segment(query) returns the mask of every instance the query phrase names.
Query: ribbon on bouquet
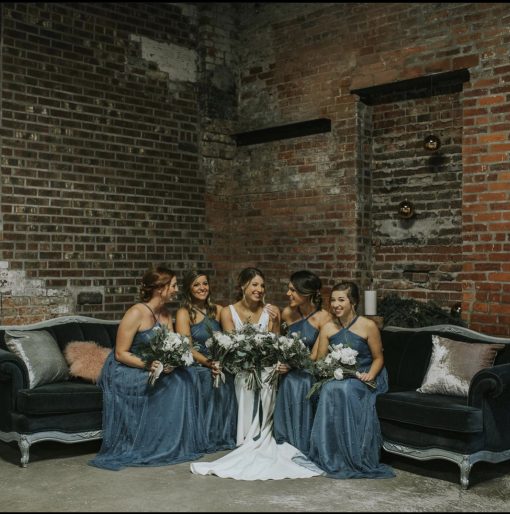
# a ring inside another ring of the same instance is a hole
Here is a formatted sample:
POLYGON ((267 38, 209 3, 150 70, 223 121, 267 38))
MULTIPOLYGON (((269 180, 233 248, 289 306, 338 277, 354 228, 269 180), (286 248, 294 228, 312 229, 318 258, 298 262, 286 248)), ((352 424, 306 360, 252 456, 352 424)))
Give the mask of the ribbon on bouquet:
POLYGON ((163 370, 163 365, 160 361, 155 369, 155 370, 150 372, 149 375, 148 381, 151 386, 154 386, 155 383, 161 374, 163 370))
POLYGON ((282 364, 279 360, 273 367, 269 373, 264 380, 264 383, 268 384, 273 387, 277 387, 279 381, 281 376, 280 372, 278 370, 279 365, 282 364))
POLYGON ((221 369, 221 365, 218 361, 214 361, 214 363, 219 371, 219 373, 215 376, 213 381, 213 385, 216 389, 220 387, 220 379, 222 383, 225 383, 226 378, 224 373, 221 369))

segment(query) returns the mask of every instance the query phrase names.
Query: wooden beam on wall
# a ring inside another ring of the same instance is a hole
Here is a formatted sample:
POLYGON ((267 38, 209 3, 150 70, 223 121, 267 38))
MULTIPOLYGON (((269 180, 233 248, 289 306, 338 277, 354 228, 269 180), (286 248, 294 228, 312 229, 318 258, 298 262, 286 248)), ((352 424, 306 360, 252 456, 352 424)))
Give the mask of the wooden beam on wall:
POLYGON ((285 125, 275 126, 241 133, 231 134, 238 146, 242 146, 298 137, 327 132, 331 132, 331 120, 327 118, 319 118, 285 125))

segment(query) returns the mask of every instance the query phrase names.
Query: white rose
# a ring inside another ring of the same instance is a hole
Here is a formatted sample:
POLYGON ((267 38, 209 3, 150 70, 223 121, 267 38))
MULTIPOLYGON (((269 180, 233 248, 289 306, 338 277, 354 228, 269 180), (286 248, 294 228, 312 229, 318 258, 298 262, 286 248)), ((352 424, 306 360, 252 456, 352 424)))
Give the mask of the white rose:
POLYGON ((344 374, 342 368, 336 368, 334 372, 334 378, 337 380, 341 380, 344 378, 344 374))
POLYGON ((218 342, 221 347, 226 349, 230 349, 233 345, 234 344, 232 340, 228 335, 220 333, 216 333, 215 335, 217 338, 218 342))
POLYGON ((347 365, 355 365, 356 363, 356 358, 358 354, 358 352, 357 351, 347 347, 342 349, 340 358, 341 362, 347 365))
POLYGON ((265 341, 266 335, 267 334, 256 334, 254 338, 254 339, 257 344, 261 344, 265 341))
POLYGON ((179 335, 173 332, 168 335, 167 339, 169 343, 170 349, 176 349, 180 347, 183 341, 181 339, 179 335))
POLYGON ((188 366, 192 365, 194 362, 193 356, 191 352, 185 352, 182 356, 182 361, 188 366))

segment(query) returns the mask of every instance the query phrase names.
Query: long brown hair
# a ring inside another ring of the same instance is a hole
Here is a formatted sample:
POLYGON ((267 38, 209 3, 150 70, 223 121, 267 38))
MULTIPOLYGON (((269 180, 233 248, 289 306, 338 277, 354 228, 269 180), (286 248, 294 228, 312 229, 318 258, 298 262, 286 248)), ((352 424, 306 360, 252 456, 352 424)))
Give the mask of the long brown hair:
POLYGON ((244 285, 248 283, 257 276, 260 276, 265 282, 265 277, 261 270, 257 269, 259 268, 252 267, 245 268, 239 273, 237 283, 238 291, 236 300, 238 301, 243 298, 243 289, 244 285))
MULTIPOLYGON (((190 270, 184 275, 183 280, 182 292, 183 298, 180 306, 186 308, 190 316, 190 320, 194 323, 196 319, 196 312, 193 307, 194 307, 192 288, 193 283, 199 276, 205 276, 209 284, 210 284, 209 275, 205 272, 201 270, 190 270)), ((207 317, 212 319, 216 319, 216 305, 211 300, 211 294, 210 285, 209 286, 209 293, 205 301, 205 305, 207 317)))
MULTIPOLYGON (((333 292, 340 291, 346 291, 346 294, 350 302, 353 307, 355 312, 360 300, 360 296, 359 289, 356 283, 349 281, 343 281, 334 285, 331 290, 330 299, 331 299, 333 292)), ((337 319, 334 315, 333 319, 336 325, 340 325, 337 319)))

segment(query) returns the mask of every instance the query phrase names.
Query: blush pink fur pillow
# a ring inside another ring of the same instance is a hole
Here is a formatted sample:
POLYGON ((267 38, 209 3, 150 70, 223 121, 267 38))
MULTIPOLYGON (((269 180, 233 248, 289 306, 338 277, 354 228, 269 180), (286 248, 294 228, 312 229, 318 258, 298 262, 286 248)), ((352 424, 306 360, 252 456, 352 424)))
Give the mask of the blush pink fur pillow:
POLYGON ((112 350, 111 348, 102 347, 93 341, 74 341, 67 344, 64 351, 64 356, 69 366, 69 372, 71 376, 78 377, 96 383, 98 380, 103 366, 109 354, 112 350))

